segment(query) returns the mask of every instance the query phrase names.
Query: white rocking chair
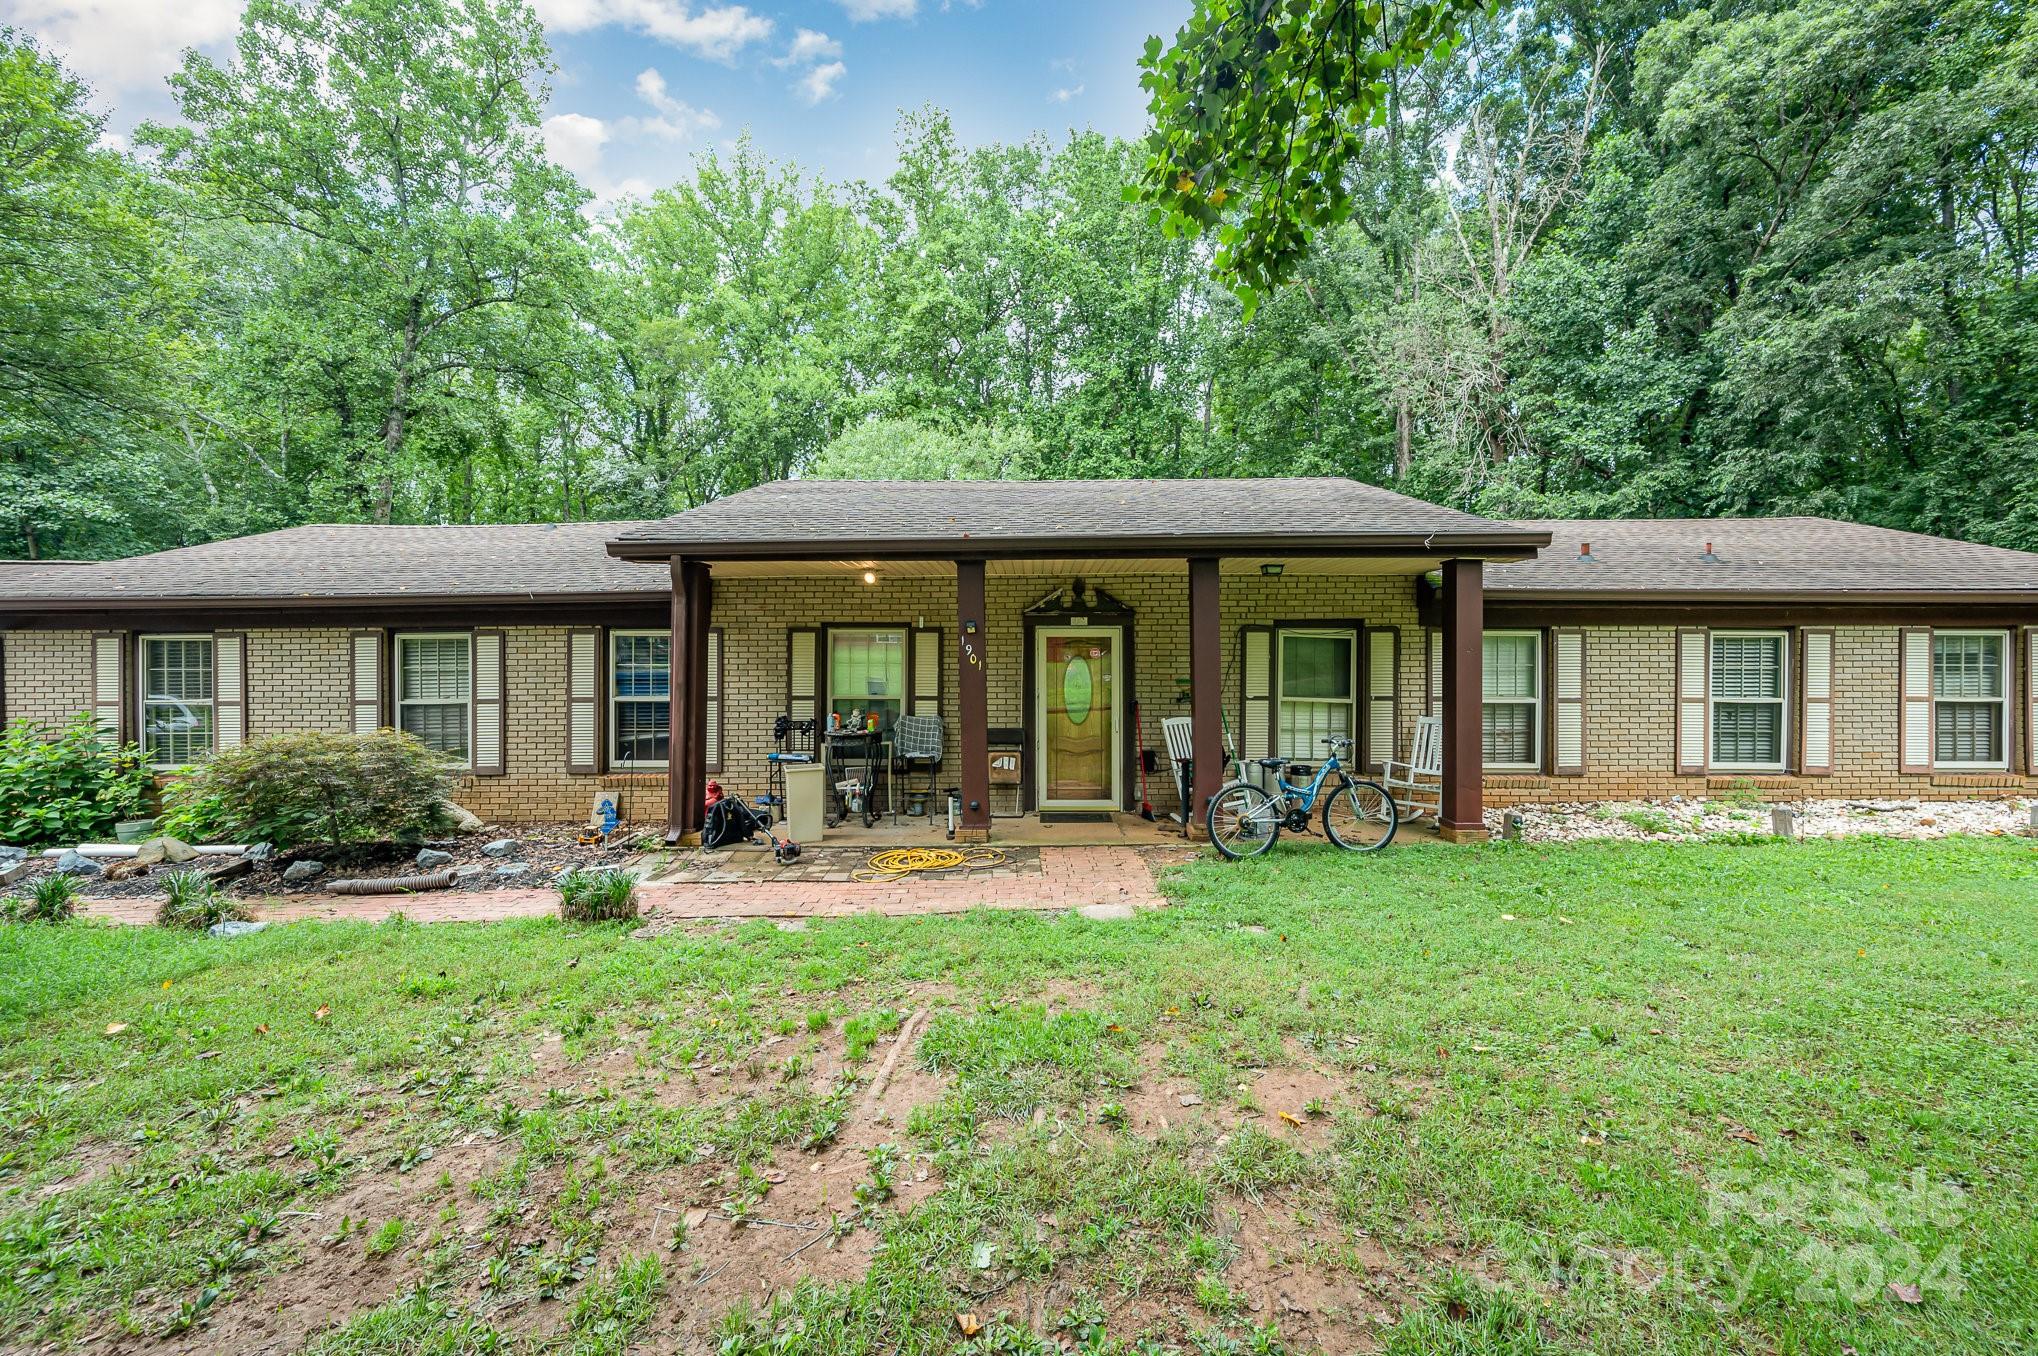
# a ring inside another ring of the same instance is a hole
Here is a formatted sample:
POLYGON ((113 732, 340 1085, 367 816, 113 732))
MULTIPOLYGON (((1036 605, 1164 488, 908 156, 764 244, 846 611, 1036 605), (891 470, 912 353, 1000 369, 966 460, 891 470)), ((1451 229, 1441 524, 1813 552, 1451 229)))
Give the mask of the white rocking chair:
POLYGON ((1160 721, 1178 797, 1178 809, 1171 817, 1187 832, 1191 789, 1189 785, 1189 770, 1193 755, 1193 720, 1189 717, 1167 717, 1160 721))
POLYGON ((1383 765, 1382 783, 1395 801, 1402 820, 1411 823, 1427 813, 1433 817, 1440 814, 1442 771, 1441 722, 1437 716, 1419 716, 1416 721, 1413 745, 1406 761, 1388 760, 1383 765))

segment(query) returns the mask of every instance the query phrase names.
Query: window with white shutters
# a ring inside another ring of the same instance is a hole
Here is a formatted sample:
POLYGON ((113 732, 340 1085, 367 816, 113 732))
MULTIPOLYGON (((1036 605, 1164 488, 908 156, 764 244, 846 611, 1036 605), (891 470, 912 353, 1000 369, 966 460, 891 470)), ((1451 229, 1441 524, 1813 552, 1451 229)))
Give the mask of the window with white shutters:
POLYGON ((471 757, 471 704, 473 692, 470 634, 462 633, 400 634, 396 639, 396 682, 397 728, 416 737, 431 749, 464 763, 471 757))
POLYGON ((143 636, 140 643, 140 739, 145 759, 151 767, 166 768, 188 765, 209 755, 214 748, 215 704, 214 644, 212 635, 143 636))
POLYGON ((617 768, 652 769, 665 768, 669 760, 671 696, 671 652, 669 631, 614 631, 610 633, 610 765, 617 768))
POLYGON ((1485 633, 1482 638, 1482 761, 1485 768, 1496 770, 1534 770, 1541 766, 1542 696, 1542 668, 1540 635, 1533 631, 1485 633))
POLYGON ((1727 770, 1781 770, 1785 763, 1787 707, 1787 640, 1784 632, 1710 632, 1710 690, 1711 766, 1727 770))
POLYGON ((1276 743, 1274 756, 1296 759, 1315 759, 1323 756, 1325 737, 1354 737, 1357 633, 1347 630, 1283 629, 1278 632, 1276 743))
POLYGON ((2008 637, 2006 631, 1933 631, 1931 637, 1932 729, 1933 763, 1940 768, 1999 769, 2007 767, 2008 693, 2007 671, 2008 637))

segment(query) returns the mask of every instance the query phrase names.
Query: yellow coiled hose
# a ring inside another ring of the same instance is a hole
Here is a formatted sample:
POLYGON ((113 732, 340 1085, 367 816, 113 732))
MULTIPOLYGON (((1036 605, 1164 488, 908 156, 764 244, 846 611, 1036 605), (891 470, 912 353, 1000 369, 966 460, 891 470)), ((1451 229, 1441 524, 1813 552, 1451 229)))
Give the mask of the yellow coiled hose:
POLYGON ((961 868, 993 867, 1005 864, 1008 859, 1001 850, 982 848, 965 851, 947 848, 912 847, 883 850, 870 855, 864 868, 853 873, 852 879, 862 882, 891 882, 916 874, 933 873, 961 868))

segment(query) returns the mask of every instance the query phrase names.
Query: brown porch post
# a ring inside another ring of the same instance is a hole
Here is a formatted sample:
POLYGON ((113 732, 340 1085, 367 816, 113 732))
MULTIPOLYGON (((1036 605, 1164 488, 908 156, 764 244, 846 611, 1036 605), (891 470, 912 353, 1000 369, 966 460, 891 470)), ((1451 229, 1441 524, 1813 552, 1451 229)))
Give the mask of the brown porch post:
POLYGON ((694 690, 692 657, 693 617, 695 598, 692 563, 676 556, 670 561, 672 598, 669 651, 670 665, 668 731, 668 796, 666 842, 671 846, 698 832, 697 810, 702 788, 691 780, 694 690))
POLYGON ((711 619, 713 586, 709 566, 704 562, 691 562, 693 595, 689 605, 692 630, 690 636, 691 722, 688 747, 691 791, 686 802, 690 831, 697 833, 704 827, 703 791, 706 780, 708 666, 707 641, 711 619))
POLYGON ((1485 839, 1482 797, 1483 770, 1481 740, 1483 600, 1481 561, 1448 559, 1442 566, 1443 691, 1441 812, 1438 823, 1439 835, 1450 841, 1485 839))
POLYGON ((1219 560, 1214 557, 1195 557, 1188 560, 1193 778, 1189 825, 1191 837, 1203 831, 1206 806, 1224 782, 1225 763, 1221 705, 1222 663, 1219 560))
POLYGON ((985 640, 986 598, 986 565, 982 559, 963 559, 957 561, 956 584, 957 618, 957 683, 961 754, 960 793, 963 802, 958 837, 965 841, 986 842, 990 836, 988 728, 985 640))

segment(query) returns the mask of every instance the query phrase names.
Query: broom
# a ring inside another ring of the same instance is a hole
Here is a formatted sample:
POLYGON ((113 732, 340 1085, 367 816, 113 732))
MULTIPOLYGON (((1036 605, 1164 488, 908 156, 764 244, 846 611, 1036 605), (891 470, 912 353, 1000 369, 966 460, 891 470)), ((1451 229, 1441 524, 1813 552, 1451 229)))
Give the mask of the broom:
POLYGON ((1148 750, 1144 747, 1143 734, 1143 723, 1140 703, 1135 699, 1132 707, 1139 751, 1141 801, 1138 811, 1144 820, 1151 822, 1156 819, 1154 807, 1149 797, 1147 775, 1148 750))

